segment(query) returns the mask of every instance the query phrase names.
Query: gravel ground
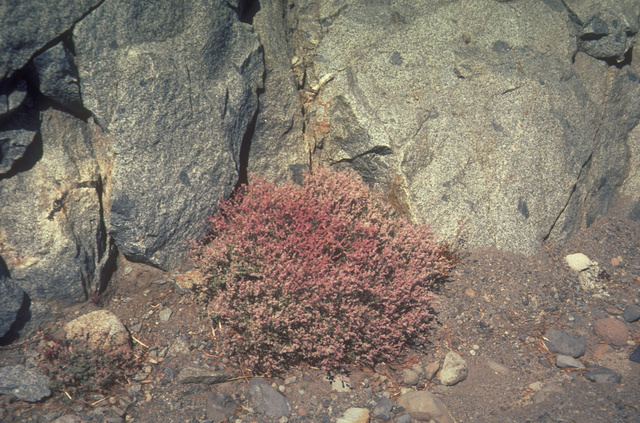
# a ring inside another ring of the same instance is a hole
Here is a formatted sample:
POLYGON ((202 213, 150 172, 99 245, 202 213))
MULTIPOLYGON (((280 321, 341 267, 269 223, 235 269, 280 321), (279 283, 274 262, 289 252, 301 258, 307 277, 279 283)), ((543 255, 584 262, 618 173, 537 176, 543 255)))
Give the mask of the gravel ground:
MULTIPOLYGON (((70 399, 60 392, 39 403, 26 403, 10 395, 0 395, 0 420, 6 422, 50 422, 67 415, 60 422, 202 422, 215 420, 214 398, 227 398, 233 411, 232 422, 333 422, 352 406, 370 410, 372 421, 385 421, 373 412, 384 396, 392 400, 388 421, 406 421, 406 411, 397 406, 397 399, 406 390, 427 390, 441 399, 456 422, 640 422, 640 364, 628 359, 640 342, 640 321, 628 322, 622 317, 625 309, 640 303, 640 222, 629 221, 616 209, 568 241, 564 246, 546 245, 532 258, 488 248, 468 251, 449 281, 439 288, 440 304, 437 324, 429 346, 420 351, 409 349, 393 363, 380 364, 374 369, 353 367, 348 376, 349 387, 333 384, 321 370, 300 365, 281 377, 267 381, 288 400, 292 412, 285 418, 267 416, 265 410, 251 401, 249 391, 251 375, 231 364, 216 348, 215 333, 198 305, 175 282, 189 277, 188 268, 168 273, 121 259, 111 286, 97 303, 83 303, 59 312, 59 320, 46 329, 52 331, 79 315, 102 308, 114 312, 135 338, 134 347, 142 362, 141 372, 130 383, 115 388, 107 394, 70 399), (586 340, 586 353, 577 359, 588 369, 557 368, 557 355, 548 350, 544 335, 551 328, 559 328, 586 340), (455 351, 466 361, 468 377, 451 387, 440 382, 438 374, 430 378, 419 372, 429 365, 442 364, 446 353, 455 351), (601 287, 588 292, 583 289, 578 274, 567 267, 564 256, 581 252, 599 265, 595 281, 601 287), (206 368, 211 373, 231 375, 232 379, 223 383, 180 383, 181 372, 190 367, 206 368), (615 345, 608 330, 595 332, 596 322, 609 317, 623 322, 624 344, 615 345), (607 367, 621 376, 620 383, 598 383, 587 380, 587 372, 594 366, 607 367)), ((20 363, 34 366, 40 359, 36 347, 41 340, 41 332, 0 350, 0 365, 20 363)))

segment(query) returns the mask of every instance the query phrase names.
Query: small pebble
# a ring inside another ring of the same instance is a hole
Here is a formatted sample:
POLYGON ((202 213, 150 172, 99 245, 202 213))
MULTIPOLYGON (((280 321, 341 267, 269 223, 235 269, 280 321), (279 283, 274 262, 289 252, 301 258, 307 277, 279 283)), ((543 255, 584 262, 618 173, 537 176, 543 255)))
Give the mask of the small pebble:
POLYGON ((620 320, 613 318, 600 318, 594 324, 594 330, 597 336, 598 336, 603 340, 617 346, 627 345, 626 344, 628 336, 628 331, 624 323, 620 320))
POLYGON ((639 307, 635 305, 630 305, 625 308, 623 313, 622 315, 625 321, 630 322, 634 322, 638 320, 640 320, 640 307, 639 307))
POLYGON ((560 368, 583 368, 585 367, 581 362, 574 358, 569 356, 563 355, 558 355, 556 358, 556 366, 560 368))
POLYGON ((603 367, 599 367, 584 373, 584 376, 586 379, 596 383, 621 383, 621 375, 613 370, 603 367))

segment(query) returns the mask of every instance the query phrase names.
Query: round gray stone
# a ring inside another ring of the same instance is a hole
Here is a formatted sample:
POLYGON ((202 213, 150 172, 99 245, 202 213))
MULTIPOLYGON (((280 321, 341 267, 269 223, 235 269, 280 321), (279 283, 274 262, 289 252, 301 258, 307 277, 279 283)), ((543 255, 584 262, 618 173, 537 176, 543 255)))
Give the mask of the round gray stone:
POLYGON ((582 356, 586 351, 586 341, 583 337, 576 335, 555 327, 553 327, 548 329, 543 338, 548 349, 553 353, 569 356, 575 358, 582 356))
POLYGON ((602 367, 598 367, 583 374, 587 380, 598 383, 621 383, 621 375, 618 373, 608 368, 602 367))
POLYGON ((625 308, 623 315, 622 315, 626 322, 636 322, 634 321, 640 320, 640 307, 639 307, 635 305, 630 305, 625 308))

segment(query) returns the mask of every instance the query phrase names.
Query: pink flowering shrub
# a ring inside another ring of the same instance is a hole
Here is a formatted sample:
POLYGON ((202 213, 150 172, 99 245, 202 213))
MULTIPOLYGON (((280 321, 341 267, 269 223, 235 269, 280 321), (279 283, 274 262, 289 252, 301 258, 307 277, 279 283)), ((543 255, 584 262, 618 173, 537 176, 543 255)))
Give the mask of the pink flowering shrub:
POLYGON ((334 372, 351 363, 370 365, 395 358, 405 345, 423 343, 433 320, 434 295, 430 289, 434 282, 446 276, 456 259, 445 244, 440 244, 427 226, 414 224, 399 216, 352 171, 335 172, 325 169, 318 169, 308 175, 301 186, 290 182, 278 186, 255 177, 249 186, 242 187, 233 198, 221 204, 218 212, 208 219, 210 234, 200 243, 194 244, 193 257, 203 276, 198 287, 209 295, 212 320, 226 329, 221 341, 254 372, 279 373, 293 363, 304 362, 334 372))

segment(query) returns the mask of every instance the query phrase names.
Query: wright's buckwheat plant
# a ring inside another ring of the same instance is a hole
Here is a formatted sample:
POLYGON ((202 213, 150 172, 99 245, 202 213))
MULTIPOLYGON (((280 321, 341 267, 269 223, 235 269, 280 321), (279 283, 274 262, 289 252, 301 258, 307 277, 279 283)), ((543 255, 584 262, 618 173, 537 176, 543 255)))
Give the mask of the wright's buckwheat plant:
POLYGON ((285 371, 289 365, 304 362, 335 373, 352 363, 370 365, 395 358, 405 345, 425 343, 432 321, 435 297, 430 288, 434 282, 446 276, 455 262, 455 256, 444 244, 440 244, 427 225, 413 224, 399 216, 352 171, 335 172, 325 169, 318 169, 307 175, 301 186, 290 182, 276 185, 255 177, 249 186, 242 187, 232 199, 222 203, 218 211, 207 220, 210 232, 202 241, 193 245, 192 256, 203 277, 198 286, 210 301, 211 319, 225 330, 222 343, 254 372, 271 374, 285 371))
POLYGON ((104 348, 93 348, 85 341, 60 339, 47 334, 39 348, 43 358, 39 365, 42 370, 51 378, 51 389, 69 394, 82 396, 91 392, 106 392, 115 385, 125 382, 139 367, 139 361, 132 350, 124 347, 104 348))

